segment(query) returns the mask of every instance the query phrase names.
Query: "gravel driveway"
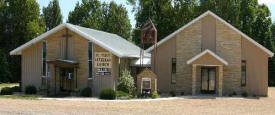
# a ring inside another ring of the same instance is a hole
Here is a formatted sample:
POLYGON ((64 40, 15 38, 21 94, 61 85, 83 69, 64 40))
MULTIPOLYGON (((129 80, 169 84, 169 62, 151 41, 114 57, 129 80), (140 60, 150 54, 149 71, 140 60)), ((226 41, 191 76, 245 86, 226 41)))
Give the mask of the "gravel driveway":
POLYGON ((269 88, 269 98, 251 99, 230 98, 208 99, 176 99, 172 100, 150 101, 132 101, 128 102, 122 101, 118 102, 112 101, 77 101, 43 100, 26 100, 4 99, 0 99, 0 115, 12 115, 16 114, 21 115, 82 115, 104 114, 102 115, 115 114, 133 114, 137 115, 156 114, 160 115, 177 114, 181 114, 192 115, 196 114, 211 115, 234 115, 238 114, 247 115, 275 115, 275 88, 269 88))

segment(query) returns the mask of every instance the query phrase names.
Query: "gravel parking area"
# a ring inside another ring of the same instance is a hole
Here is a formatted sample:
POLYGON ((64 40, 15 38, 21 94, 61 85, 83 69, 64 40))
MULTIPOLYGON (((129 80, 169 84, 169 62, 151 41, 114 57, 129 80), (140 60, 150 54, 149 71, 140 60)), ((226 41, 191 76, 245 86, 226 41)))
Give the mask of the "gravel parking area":
POLYGON ((161 115, 176 114, 187 115, 191 114, 206 115, 234 115, 238 114, 247 115, 275 115, 275 88, 269 88, 269 97, 265 98, 256 99, 228 98, 223 98, 213 99, 209 98, 191 99, 174 99, 170 100, 148 101, 79 101, 57 100, 28 100, 6 99, 0 99, 0 114, 3 115, 53 115, 87 115, 100 114, 105 115, 112 114, 124 114, 137 115, 156 114, 161 115))

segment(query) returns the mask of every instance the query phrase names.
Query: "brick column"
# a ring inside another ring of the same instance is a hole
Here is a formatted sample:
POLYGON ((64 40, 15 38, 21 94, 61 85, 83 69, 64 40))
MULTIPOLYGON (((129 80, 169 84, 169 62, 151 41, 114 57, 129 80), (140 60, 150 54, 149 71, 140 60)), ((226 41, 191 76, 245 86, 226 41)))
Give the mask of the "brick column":
POLYGON ((197 66, 196 65, 192 65, 192 95, 195 95, 196 93, 196 68, 197 66))
POLYGON ((218 79, 219 77, 218 83, 219 87, 218 88, 218 96, 222 96, 222 90, 223 86, 222 88, 223 84, 223 66, 219 66, 218 69, 219 67, 219 72, 218 79))

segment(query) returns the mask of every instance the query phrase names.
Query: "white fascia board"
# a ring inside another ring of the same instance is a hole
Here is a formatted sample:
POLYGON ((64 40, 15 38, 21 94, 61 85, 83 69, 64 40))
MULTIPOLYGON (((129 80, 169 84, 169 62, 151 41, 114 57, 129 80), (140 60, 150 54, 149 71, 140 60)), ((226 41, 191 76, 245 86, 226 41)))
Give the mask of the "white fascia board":
POLYGON ((116 51, 114 51, 114 50, 103 43, 97 40, 91 36, 79 30, 70 24, 66 23, 64 23, 60 25, 45 33, 37 37, 15 49, 10 52, 10 55, 20 55, 22 50, 23 50, 36 43, 42 40, 52 34, 66 27, 67 28, 72 31, 79 34, 80 35, 86 39, 93 42, 94 43, 109 51, 115 55, 119 57, 128 57, 121 54, 116 51))
MULTIPOLYGON (((205 13, 196 18, 190 22, 174 32, 163 39, 157 43, 157 47, 167 41, 172 38, 180 32, 183 31, 183 30, 196 22, 207 15, 208 15, 208 12, 205 12, 205 13)), ((146 50, 147 53, 148 51, 148 53, 154 49, 154 45, 151 46, 151 47, 146 50)))
POLYGON ((66 27, 72 31, 79 34, 80 35, 90 41, 109 51, 115 55, 119 57, 127 57, 125 56, 122 54, 121 54, 117 51, 116 51, 110 47, 106 45, 102 42, 97 40, 93 37, 79 30, 70 24, 66 24, 66 27))
POLYGON ((62 24, 49 31, 45 33, 44 33, 41 35, 37 37, 22 45, 13 50, 8 54, 12 55, 21 55, 21 51, 27 48, 43 39, 56 32, 64 28, 65 28, 65 24, 62 24))
MULTIPOLYGON (((173 33, 169 35, 159 42, 158 41, 157 47, 163 43, 167 41, 176 35, 183 30, 199 20, 204 17, 208 15, 211 15, 220 21, 224 24, 226 25, 238 33, 246 39, 257 46, 258 47, 269 55, 269 57, 273 57, 274 55, 274 53, 269 50, 251 38, 233 26, 227 22, 223 19, 218 16, 212 12, 210 11, 208 11, 206 12, 200 16, 190 22, 186 25, 182 27, 173 33)), ((152 46, 145 51, 148 52, 148 53, 154 49, 154 46, 152 46)))
POLYGON ((191 64, 192 63, 198 59, 202 56, 208 53, 217 59, 225 65, 227 66, 228 64, 228 62, 223 59, 211 51, 212 50, 207 49, 206 50, 199 54, 187 61, 187 64, 191 64))

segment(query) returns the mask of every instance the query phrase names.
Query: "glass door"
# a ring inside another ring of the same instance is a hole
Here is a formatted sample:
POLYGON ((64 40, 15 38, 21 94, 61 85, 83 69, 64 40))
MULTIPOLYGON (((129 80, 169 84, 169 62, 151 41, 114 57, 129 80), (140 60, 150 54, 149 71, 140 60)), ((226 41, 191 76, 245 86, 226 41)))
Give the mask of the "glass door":
POLYGON ((72 91, 73 87, 73 78, 74 72, 72 68, 60 68, 60 90, 63 91, 72 91))
POLYGON ((215 68, 211 67, 212 68, 208 67, 202 67, 201 70, 201 92, 204 94, 213 94, 215 93, 216 85, 216 68, 214 67, 215 68))

